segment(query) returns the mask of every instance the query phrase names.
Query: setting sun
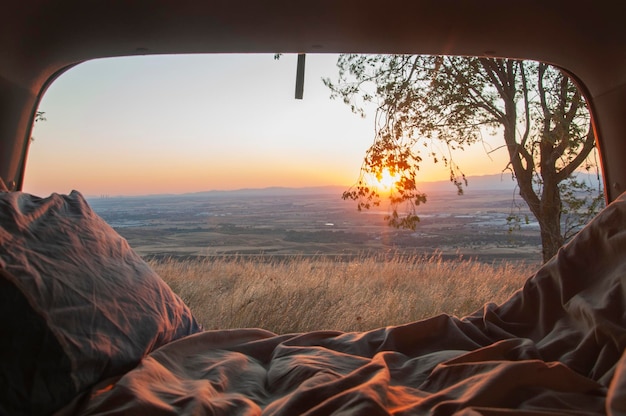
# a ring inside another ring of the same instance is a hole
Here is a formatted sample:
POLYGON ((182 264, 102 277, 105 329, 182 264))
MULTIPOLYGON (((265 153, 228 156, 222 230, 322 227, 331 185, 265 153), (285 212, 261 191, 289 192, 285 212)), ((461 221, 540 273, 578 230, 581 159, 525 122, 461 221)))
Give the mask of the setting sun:
POLYGON ((379 176, 375 174, 371 173, 367 175, 367 181, 369 185, 378 189, 379 191, 386 192, 392 191, 399 179, 399 176, 396 174, 391 174, 388 168, 384 168, 381 172, 379 176))
POLYGON ((398 177, 394 174, 393 176, 390 172, 389 169, 384 169, 381 176, 378 180, 380 186, 381 186, 385 189, 389 189, 393 187, 396 183, 398 179, 398 177))

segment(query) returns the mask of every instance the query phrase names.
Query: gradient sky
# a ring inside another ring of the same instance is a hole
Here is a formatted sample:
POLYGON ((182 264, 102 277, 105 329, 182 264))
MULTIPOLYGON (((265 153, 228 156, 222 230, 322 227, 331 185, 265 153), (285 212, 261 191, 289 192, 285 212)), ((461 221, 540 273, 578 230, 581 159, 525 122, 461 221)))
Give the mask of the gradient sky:
MULTIPOLYGON (((303 101, 294 99, 296 55, 286 55, 277 61, 269 55, 217 55, 149 56, 103 59, 86 62, 71 69, 56 80, 45 94, 40 106, 48 121, 36 123, 27 164, 24 191, 44 196, 53 192, 66 193, 75 188, 87 195, 137 195, 280 186, 294 187, 336 185, 348 186, 356 181, 366 148, 372 143, 374 132, 374 117, 361 118, 351 113, 348 107, 340 101, 329 99, 329 91, 321 82, 322 77, 336 77, 336 55, 307 55, 303 101)), ((482 145, 454 157, 469 176, 500 172, 505 165, 505 151, 498 151, 488 159, 482 145)), ((447 169, 442 165, 425 165, 420 170, 423 181, 447 180, 447 169)))

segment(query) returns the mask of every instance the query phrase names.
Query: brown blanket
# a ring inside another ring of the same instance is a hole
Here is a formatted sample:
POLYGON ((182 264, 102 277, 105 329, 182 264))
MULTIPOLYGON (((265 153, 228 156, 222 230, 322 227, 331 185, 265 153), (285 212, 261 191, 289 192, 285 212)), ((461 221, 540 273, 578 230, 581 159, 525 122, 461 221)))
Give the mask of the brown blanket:
POLYGON ((626 414, 626 205, 626 196, 622 197, 606 209, 553 259, 528 280, 523 288, 502 305, 488 304, 481 310, 463 319, 442 315, 418 322, 361 333, 317 332, 279 336, 262 330, 252 329, 201 332, 172 342, 151 353, 134 369, 123 375, 102 381, 57 414, 142 414, 299 415, 357 414, 370 415, 401 414, 413 415, 580 414, 626 414))

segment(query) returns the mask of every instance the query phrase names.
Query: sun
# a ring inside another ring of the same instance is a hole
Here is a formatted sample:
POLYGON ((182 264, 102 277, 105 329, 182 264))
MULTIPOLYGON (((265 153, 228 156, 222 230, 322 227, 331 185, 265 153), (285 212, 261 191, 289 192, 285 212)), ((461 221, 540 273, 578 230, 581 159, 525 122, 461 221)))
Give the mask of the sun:
POLYGON ((385 168, 382 172, 381 177, 378 181, 380 185, 381 186, 386 189, 390 189, 394 187, 397 182, 399 178, 394 174, 392 175, 389 170, 385 168))
POLYGON ((400 179, 398 175, 392 174, 388 168, 384 168, 381 172, 379 177, 373 173, 369 174, 367 180, 370 186, 376 187, 379 191, 384 192, 388 192, 392 191, 395 186, 400 179))

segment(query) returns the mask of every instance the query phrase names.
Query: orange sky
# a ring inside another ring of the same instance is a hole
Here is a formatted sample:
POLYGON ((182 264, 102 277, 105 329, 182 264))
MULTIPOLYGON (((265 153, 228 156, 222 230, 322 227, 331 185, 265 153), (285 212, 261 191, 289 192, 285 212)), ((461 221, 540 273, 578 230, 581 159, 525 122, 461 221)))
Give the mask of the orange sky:
MULTIPOLYGON (((43 98, 40 109, 46 112, 47 121, 36 124, 27 166, 24 190, 42 196, 55 192, 66 193, 75 188, 87 195, 134 195, 195 192, 217 189, 234 189, 276 186, 294 187, 336 185, 349 186, 357 179, 364 153, 373 140, 374 126, 372 117, 358 118, 343 102, 329 99, 329 92, 319 79, 326 76, 336 76, 336 56, 324 55, 307 56, 304 100, 294 100, 295 56, 283 56, 278 62, 270 55, 206 55, 115 58, 87 62, 72 69, 55 81, 43 98)), ((500 172, 505 165, 506 155, 501 150, 488 158, 482 145, 455 155, 455 159, 468 176, 500 172)), ((422 181, 446 180, 449 172, 442 164, 430 166, 425 162, 420 171, 422 181)))

